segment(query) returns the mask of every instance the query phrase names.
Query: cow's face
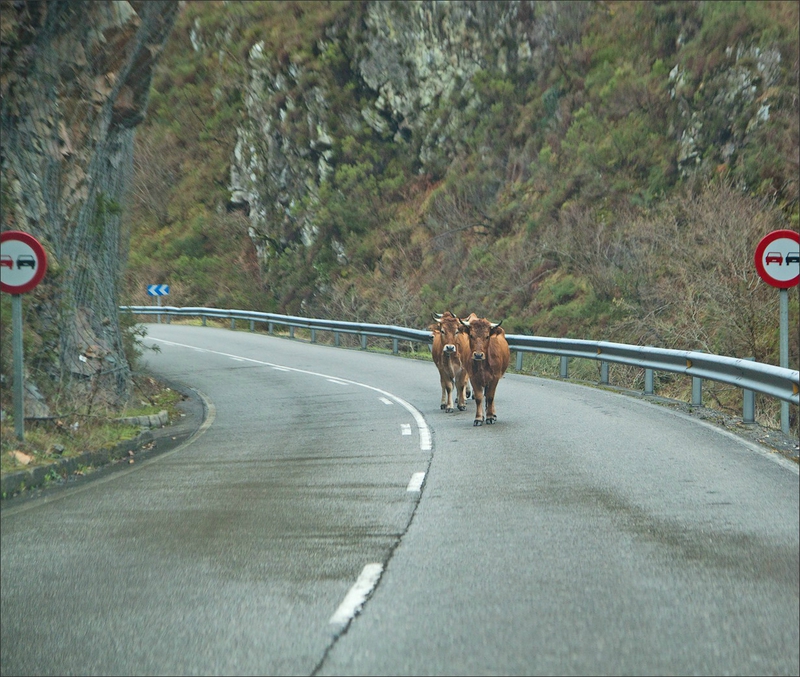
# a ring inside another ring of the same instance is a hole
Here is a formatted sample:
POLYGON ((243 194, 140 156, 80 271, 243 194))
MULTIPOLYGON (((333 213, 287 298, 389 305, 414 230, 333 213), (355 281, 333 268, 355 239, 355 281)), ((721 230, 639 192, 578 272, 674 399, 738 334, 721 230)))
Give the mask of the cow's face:
POLYGON ((458 319, 448 312, 446 315, 442 316, 437 319, 438 330, 441 335, 444 353, 456 353, 456 343, 460 328, 460 323, 458 319))
POLYGON ((486 360, 488 344, 490 338, 497 330, 501 323, 492 323, 484 318, 468 318, 468 321, 460 320, 461 324, 469 336, 473 362, 482 362, 486 360))

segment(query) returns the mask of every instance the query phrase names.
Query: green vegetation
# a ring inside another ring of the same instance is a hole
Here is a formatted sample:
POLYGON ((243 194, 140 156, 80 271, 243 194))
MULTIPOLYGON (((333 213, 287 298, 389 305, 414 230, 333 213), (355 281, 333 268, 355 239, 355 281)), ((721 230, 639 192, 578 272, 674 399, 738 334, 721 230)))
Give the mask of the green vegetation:
POLYGON ((111 448, 123 441, 135 438, 140 432, 139 426, 113 420, 119 418, 157 414, 165 409, 171 421, 177 420, 181 413, 178 405, 184 396, 148 376, 140 376, 135 378, 135 399, 121 412, 101 410, 88 414, 84 411, 76 410, 64 416, 57 416, 35 421, 26 421, 23 441, 17 440, 13 415, 6 416, 0 423, 0 472, 5 473, 51 464, 60 459, 73 458, 87 451, 111 448))
MULTIPOLYGON (((532 69, 504 72, 489 65, 436 98, 424 113, 425 128, 412 130, 386 115, 384 128, 363 124, 361 110, 372 110, 377 96, 357 73, 365 49, 357 40, 368 5, 348 2, 187 2, 158 69, 146 122, 137 132, 137 179, 129 218, 134 232, 123 303, 147 303, 146 284, 170 283, 172 304, 231 307, 425 327, 431 311, 474 312, 503 320, 509 331, 705 350, 777 363, 777 293, 757 278, 751 259, 757 240, 771 229, 800 227, 798 191, 798 4, 790 2, 687 2, 525 3, 519 21, 550 26, 548 49, 532 69), (246 126, 253 49, 257 46, 264 72, 282 77, 283 89, 266 89, 258 104, 272 128, 249 140, 262 161, 270 143, 284 143, 286 156, 313 169, 323 153, 315 146, 314 118, 323 119, 330 136, 329 173, 309 191, 301 179, 281 197, 274 176, 261 175, 266 226, 257 228, 249 214, 230 203, 230 167, 240 129, 246 126), (423 163, 419 156, 427 133, 443 137, 423 163)), ((789 361, 797 368, 800 344, 792 331, 789 361)), ((791 293, 791 326, 798 326, 798 296, 791 293)))

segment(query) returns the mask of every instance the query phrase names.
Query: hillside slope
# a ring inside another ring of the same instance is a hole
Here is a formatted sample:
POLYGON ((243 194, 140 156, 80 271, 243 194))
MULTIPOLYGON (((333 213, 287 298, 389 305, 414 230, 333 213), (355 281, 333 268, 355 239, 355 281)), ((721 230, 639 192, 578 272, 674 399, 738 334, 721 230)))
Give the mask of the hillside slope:
MULTIPOLYGON (((777 293, 758 279, 751 259, 758 239, 773 228, 798 228, 799 74, 797 2, 312 2, 236 3, 186 3, 154 81, 149 119, 137 135, 137 196, 131 214, 134 231, 125 301, 146 304, 145 285, 169 282, 176 305, 212 305, 425 326, 432 311, 486 314, 514 332, 564 335, 705 350, 777 363, 777 293)), ((791 365, 798 365, 798 335, 791 332, 791 365)), ((797 292, 792 290, 791 326, 798 326, 797 292)))

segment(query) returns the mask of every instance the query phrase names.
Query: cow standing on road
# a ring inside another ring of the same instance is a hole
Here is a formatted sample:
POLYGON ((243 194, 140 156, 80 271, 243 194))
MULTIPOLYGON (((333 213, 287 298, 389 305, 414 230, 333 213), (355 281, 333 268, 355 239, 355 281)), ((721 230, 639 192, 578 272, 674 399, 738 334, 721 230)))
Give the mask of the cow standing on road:
POLYGON ((469 344, 469 358, 465 361, 476 404, 476 414, 473 426, 480 426, 485 422, 492 425, 497 419, 494 401, 497 384, 507 370, 510 360, 510 350, 500 323, 492 323, 485 318, 478 318, 473 315, 465 320, 458 319, 468 338, 469 344), (484 395, 486 399, 486 413, 484 418, 483 407, 484 395))
POLYGON ((457 406, 460 412, 466 410, 466 399, 470 396, 467 388, 468 374, 464 365, 469 358, 469 344, 466 334, 461 329, 460 320, 447 310, 444 314, 434 314, 435 323, 430 326, 433 338, 432 351, 432 358, 439 372, 442 391, 442 395, 440 408, 448 413, 453 412, 453 388, 456 388, 457 406))

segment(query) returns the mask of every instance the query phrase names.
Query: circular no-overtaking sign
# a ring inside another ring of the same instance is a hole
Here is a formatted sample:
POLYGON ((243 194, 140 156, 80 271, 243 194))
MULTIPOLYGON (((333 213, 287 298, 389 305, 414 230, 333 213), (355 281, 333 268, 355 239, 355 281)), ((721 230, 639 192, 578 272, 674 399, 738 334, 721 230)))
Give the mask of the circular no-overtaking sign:
POLYGON ((774 231, 763 237, 756 247, 755 256, 756 269, 760 277, 767 283, 778 288, 785 289, 797 285, 800 281, 800 234, 791 230, 782 229, 774 231))
POLYGON ((21 294, 31 290, 43 279, 47 266, 47 257, 42 245, 30 234, 18 231, 7 231, 0 234, 0 291, 12 294, 21 294))

